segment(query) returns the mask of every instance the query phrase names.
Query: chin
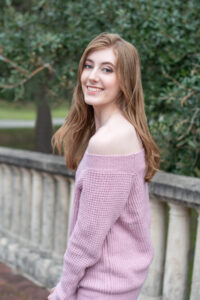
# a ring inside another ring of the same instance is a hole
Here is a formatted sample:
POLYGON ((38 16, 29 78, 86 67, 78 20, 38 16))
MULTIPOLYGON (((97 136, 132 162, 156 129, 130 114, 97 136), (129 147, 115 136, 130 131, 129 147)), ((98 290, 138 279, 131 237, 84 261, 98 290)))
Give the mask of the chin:
POLYGON ((101 103, 102 101, 97 100, 99 99, 91 99, 87 97, 85 97, 84 100, 86 104, 91 105, 101 105, 101 103))

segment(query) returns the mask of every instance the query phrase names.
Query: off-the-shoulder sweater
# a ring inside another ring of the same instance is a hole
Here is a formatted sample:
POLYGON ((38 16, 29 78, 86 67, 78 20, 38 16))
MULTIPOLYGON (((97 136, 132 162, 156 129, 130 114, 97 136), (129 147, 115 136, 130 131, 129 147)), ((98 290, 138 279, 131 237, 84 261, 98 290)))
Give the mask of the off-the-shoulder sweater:
POLYGON ((68 243, 67 247, 63 260, 63 268, 60 280, 57 284, 51 299, 56 300, 136 300, 146 279, 150 265, 153 259, 154 254, 154 250, 150 234, 150 229, 151 219, 148 187, 148 183, 144 181, 145 169, 145 151, 144 148, 138 152, 126 155, 103 155, 90 153, 86 150, 78 166, 75 176, 75 185, 73 203, 69 226, 68 243))

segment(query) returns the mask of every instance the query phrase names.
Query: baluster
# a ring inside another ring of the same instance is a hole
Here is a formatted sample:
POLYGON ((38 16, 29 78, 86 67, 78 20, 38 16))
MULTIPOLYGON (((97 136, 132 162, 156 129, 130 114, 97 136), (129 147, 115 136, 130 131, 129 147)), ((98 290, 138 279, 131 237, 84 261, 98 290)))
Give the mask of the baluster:
POLYGON ((167 246, 167 250, 165 266, 164 282, 163 291, 163 300, 173 300, 171 299, 186 300, 187 298, 187 291, 188 285, 187 281, 188 273, 188 262, 190 241, 189 237, 190 223, 189 210, 187 207, 183 207, 179 205, 169 204, 170 208, 169 221, 168 235, 167 246))
POLYGON ((190 300, 195 300, 200 299, 200 208, 197 209, 198 217, 197 232, 196 239, 195 252, 193 269, 192 284, 191 291, 191 295, 190 300))
POLYGON ((161 300, 162 298, 162 288, 164 269, 165 254, 166 242, 166 210, 167 206, 160 199, 153 195, 150 195, 151 217, 151 235, 152 241, 154 248, 154 258, 149 270, 148 275, 142 290, 141 297, 140 295, 141 300, 150 300, 148 299, 161 300))
POLYGON ((69 182, 67 178, 60 176, 55 176, 56 180, 56 201, 54 219, 55 217, 55 223, 54 244, 54 258, 56 258, 62 262, 64 253, 66 249, 67 239, 67 235, 69 211, 69 182))
POLYGON ((34 249, 38 249, 38 245, 39 246, 41 241, 42 227, 42 211, 43 191, 43 177, 41 173, 37 171, 33 170, 32 171, 32 208, 31 213, 32 211, 31 231, 31 242, 34 249))
POLYGON ((42 218, 42 232, 41 247, 41 251, 45 256, 49 256, 53 249, 54 226, 54 218, 55 198, 55 184, 53 176, 50 175, 44 172, 43 177, 44 175, 43 184, 43 197, 42 218))
POLYGON ((67 238, 67 242, 68 242, 69 232, 70 226, 69 226, 71 215, 72 217, 72 211, 74 198, 75 184, 75 180, 73 179, 68 179, 70 183, 70 192, 69 207, 69 215, 67 228, 68 228, 67 238))
POLYGON ((11 221, 12 205, 11 200, 12 202, 12 176, 11 169, 9 166, 5 165, 3 165, 3 191, 2 189, 3 195, 2 199, 3 203, 3 220, 2 218, 3 226, 3 230, 6 235, 9 236, 9 232, 11 227, 11 221))
POLYGON ((3 224, 3 166, 4 165, 0 164, 0 234, 1 236, 1 232, 3 224))
POLYGON ((29 242, 30 236, 31 213, 31 200, 32 194, 31 196, 32 186, 32 178, 30 170, 23 168, 21 168, 22 174, 22 193, 21 212, 21 226, 20 239, 26 246, 29 242))
POLYGON ((11 227, 14 239, 17 241, 19 239, 20 231, 21 210, 22 200, 21 186, 22 186, 21 174, 20 169, 16 167, 12 167, 13 179, 13 197, 12 206, 13 204, 12 222, 11 227))

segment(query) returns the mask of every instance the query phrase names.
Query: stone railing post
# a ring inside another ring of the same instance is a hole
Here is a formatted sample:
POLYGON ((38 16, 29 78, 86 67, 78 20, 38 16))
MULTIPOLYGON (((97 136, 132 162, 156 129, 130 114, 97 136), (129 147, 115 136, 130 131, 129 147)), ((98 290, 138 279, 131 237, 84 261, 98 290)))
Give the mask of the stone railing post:
POLYGON ((3 167, 1 163, 0 166, 0 236, 1 234, 3 223, 3 167))
POLYGON ((46 173, 43 173, 43 195, 42 216, 42 229, 41 246, 41 250, 46 257, 48 257, 51 255, 53 248, 54 230, 55 218, 54 214, 55 204, 55 182, 54 177, 46 173))
POLYGON ((197 232, 196 239, 195 254, 194 258, 193 275, 192 280, 191 295, 190 300, 195 300, 200 299, 200 208, 198 208, 197 211, 198 215, 197 232))
MULTIPOLYGON (((70 179, 69 178, 70 186, 70 199, 69 203, 70 201, 69 206, 69 216, 68 223, 70 222, 70 218, 72 215, 72 208, 74 196, 74 187, 75 183, 74 180, 70 179)), ((70 226, 68 226, 67 238, 68 237, 69 237, 70 226)))
POLYGON ((32 178, 31 173, 28 169, 22 168, 21 167, 22 177, 22 192, 21 211, 21 236, 20 238, 23 244, 26 245, 29 243, 30 238, 30 234, 31 214, 31 209, 32 193, 31 195, 32 187, 32 178))
POLYGON ((14 167, 13 165, 12 169, 13 177, 13 196, 12 194, 13 199, 12 204, 13 208, 12 215, 12 221, 11 230, 13 235, 13 239, 16 241, 18 241, 19 240, 20 232, 21 211, 21 208, 23 204, 22 201, 22 181, 20 168, 14 167))
POLYGON ((153 195, 151 195, 150 200, 151 200, 150 204, 151 208, 151 236, 154 248, 154 258, 149 270, 148 276, 143 287, 141 297, 140 295, 141 300, 162 300, 162 287, 164 272, 165 251, 166 247, 166 219, 167 205, 161 201, 153 195))
POLYGON ((2 195, 3 213, 2 224, 3 230, 9 237, 10 235, 11 224, 12 210, 12 202, 11 204, 12 198, 12 176, 11 167, 6 165, 3 165, 2 167, 3 171, 2 178, 3 183, 2 181, 3 186, 2 191, 2 195))
POLYGON ((169 206, 170 207, 169 220, 168 234, 167 243, 165 267, 164 277, 163 292, 163 296, 162 300, 170 300, 174 299, 181 300, 187 300, 188 286, 187 277, 188 279, 188 269, 190 241, 189 230, 190 232, 190 225, 189 208, 181 206, 170 203, 169 206))
POLYGON ((54 215, 55 221, 54 242, 54 246, 53 257, 59 261, 61 263, 63 260, 63 256, 67 246, 67 232, 69 213, 69 183, 66 178, 65 178, 61 176, 55 176, 56 180, 56 199, 54 215))
POLYGON ((40 172, 33 170, 32 171, 32 213, 31 232, 31 241, 32 247, 37 250, 39 246, 40 247, 41 238, 42 226, 42 213, 43 193, 43 178, 40 172))

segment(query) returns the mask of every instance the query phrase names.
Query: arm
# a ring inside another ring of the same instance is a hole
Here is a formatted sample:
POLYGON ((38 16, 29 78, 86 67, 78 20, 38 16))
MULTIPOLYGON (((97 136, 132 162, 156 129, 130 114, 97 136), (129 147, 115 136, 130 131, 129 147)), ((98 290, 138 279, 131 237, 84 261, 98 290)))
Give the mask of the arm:
POLYGON ((104 241, 108 232, 121 213, 128 199, 132 183, 132 174, 122 172, 117 170, 85 169, 83 175, 82 189, 80 197, 80 203, 77 221, 73 232, 69 240, 68 246, 64 256, 64 264, 61 279, 57 286, 53 295, 53 300, 75 300, 78 286, 86 271, 86 268, 88 268, 95 264, 100 259, 104 241))

